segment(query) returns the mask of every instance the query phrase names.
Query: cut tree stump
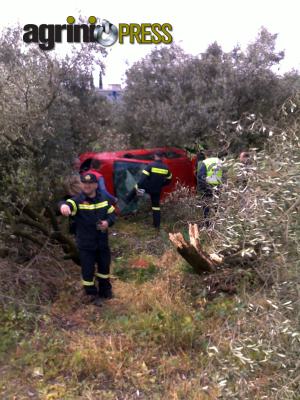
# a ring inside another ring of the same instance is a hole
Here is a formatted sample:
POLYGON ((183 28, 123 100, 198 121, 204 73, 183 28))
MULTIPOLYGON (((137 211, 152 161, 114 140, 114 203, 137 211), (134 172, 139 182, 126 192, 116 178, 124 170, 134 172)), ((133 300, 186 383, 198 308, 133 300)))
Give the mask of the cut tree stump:
POLYGON ((199 238, 199 230, 197 224, 189 224, 189 243, 184 239, 182 233, 169 233, 169 238, 170 240, 176 248, 179 254, 191 265, 197 274, 208 273, 213 273, 217 271, 218 267, 253 266, 250 264, 254 264, 257 257, 256 249, 252 247, 233 248, 226 256, 206 253, 202 248, 199 238))
POLYGON ((199 238, 199 232, 197 224, 189 224, 189 235, 190 243, 186 242, 181 233, 169 233, 169 238, 170 240, 176 248, 179 254, 192 266, 196 273, 200 274, 204 272, 213 272, 217 269, 215 268, 220 264, 220 260, 215 259, 202 250, 199 238))

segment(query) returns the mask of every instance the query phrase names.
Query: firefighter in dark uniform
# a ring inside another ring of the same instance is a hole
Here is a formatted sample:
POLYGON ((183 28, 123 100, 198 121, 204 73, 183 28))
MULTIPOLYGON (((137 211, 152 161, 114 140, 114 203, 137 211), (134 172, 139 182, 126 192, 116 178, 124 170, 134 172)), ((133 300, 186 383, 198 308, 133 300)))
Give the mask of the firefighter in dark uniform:
POLYGON ((97 305, 101 305, 100 298, 105 298, 107 299, 112 297, 112 287, 109 279, 111 256, 108 241, 108 227, 112 226, 115 220, 114 207, 103 193, 97 189, 98 185, 97 179, 94 174, 86 174, 81 176, 82 188, 82 192, 78 195, 59 203, 59 208, 62 215, 67 216, 73 216, 76 223, 76 242, 79 250, 82 276, 82 283, 89 300, 94 302, 97 305), (97 272, 95 272, 95 264, 97 264, 97 272), (98 281, 98 287, 97 289, 96 280, 98 281))
POLYGON ((149 163, 142 172, 142 176, 141 178, 135 187, 128 195, 126 199, 127 203, 134 199, 140 191, 144 191, 150 195, 152 207, 153 219, 153 224, 155 228, 159 229, 160 225, 160 199, 162 188, 170 183, 172 178, 172 174, 169 169, 162 161, 162 156, 158 153, 154 155, 154 162, 149 163))

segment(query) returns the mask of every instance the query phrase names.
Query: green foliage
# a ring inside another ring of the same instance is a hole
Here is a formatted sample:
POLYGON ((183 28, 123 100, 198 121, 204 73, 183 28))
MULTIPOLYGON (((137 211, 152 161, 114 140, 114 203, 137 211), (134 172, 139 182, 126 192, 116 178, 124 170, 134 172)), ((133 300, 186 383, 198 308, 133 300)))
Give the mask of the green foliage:
POLYGON ((201 346, 201 337, 202 323, 191 315, 187 314, 184 310, 159 310, 155 309, 151 312, 145 313, 141 313, 118 320, 115 326, 125 332, 129 332, 138 340, 155 343, 170 351, 181 349, 183 350, 189 348, 189 349, 197 346, 201 346))
POLYGON ((5 307, 1 306, 0 319, 0 359, 4 357, 28 332, 34 325, 35 317, 33 313, 28 312, 24 309, 18 309, 12 306, 5 307))
MULTIPOLYGON (((75 153, 97 141, 113 111, 103 99, 99 109, 89 82, 92 62, 83 52, 65 60, 57 60, 34 49, 23 52, 18 42, 18 31, 12 30, 1 39, 0 64, 1 116, 0 181, 4 188, 0 228, 3 242, 11 240, 13 250, 23 246, 30 261, 23 265, 2 261, 0 267, 1 310, 0 323, 0 353, 4 361, 1 365, 2 378, 0 391, 3 398, 86 399, 142 398, 165 399, 260 399, 265 398, 296 399, 299 391, 299 330, 297 325, 299 313, 299 291, 297 286, 299 261, 299 166, 300 98, 297 92, 278 107, 279 103, 300 85, 297 72, 279 78, 272 70, 284 55, 275 52, 275 36, 263 29, 256 41, 243 52, 239 48, 225 54, 217 44, 212 44, 200 58, 187 56, 176 46, 155 51, 128 71, 128 88, 120 108, 122 129, 130 134, 133 145, 165 144, 191 145, 195 141, 229 143, 234 152, 245 145, 258 145, 259 149, 251 148, 251 165, 241 165, 230 155, 226 160, 227 178, 220 195, 215 197, 218 209, 211 212, 211 227, 201 230, 201 243, 206 249, 222 253, 242 243, 246 252, 251 245, 257 254, 256 262, 247 269, 242 265, 200 277, 190 272, 162 236, 150 231, 151 215, 142 214, 120 222, 112 239, 112 248, 115 258, 113 285, 116 297, 99 308, 81 304, 79 297, 78 271, 56 262, 56 248, 51 244, 51 255, 44 250, 33 258, 32 248, 12 234, 16 225, 20 225, 46 248, 43 231, 48 221, 44 201, 54 199, 59 176, 75 153), (31 223, 40 224, 38 228, 19 221, 26 203, 35 205, 31 223), (224 283, 235 288, 234 294, 219 294, 224 283), (36 309, 35 302, 39 306, 54 300, 53 306, 36 309), (20 307, 8 306, 12 298, 20 307)), ((186 238, 188 222, 202 222, 200 200, 186 188, 180 186, 161 208, 169 230, 182 231, 186 238)))
POLYGON ((125 267, 121 265, 116 265, 114 268, 113 272, 117 277, 123 281, 133 281, 137 283, 141 284, 145 282, 154 278, 158 271, 157 265, 151 264, 146 268, 141 268, 125 267))
POLYGON ((212 301, 212 302, 208 303, 205 309, 203 317, 204 319, 214 317, 218 317, 227 318, 231 316, 237 311, 241 308, 241 305, 236 302, 236 300, 229 298, 225 298, 221 296, 212 301), (237 309, 238 304, 240 307, 238 308, 237 309))
MULTIPOLYGON (((275 52, 276 35, 272 35, 263 27, 256 39, 243 52, 238 46, 226 54, 217 43, 212 43, 200 57, 193 57, 186 54, 177 46, 153 50, 151 54, 133 65, 127 72, 127 84, 122 105, 119 122, 121 129, 129 134, 132 146, 141 146, 170 145, 187 146, 196 140, 222 147, 234 140, 234 135, 223 127, 226 121, 239 119, 244 113, 262 114, 266 116, 272 116, 273 110, 285 100, 299 83, 299 76, 295 73, 288 78, 277 76, 272 70, 283 58, 283 52, 275 52)), ((247 146, 247 141, 239 145, 247 146)))
POLYGON ((0 120, 1 142, 1 182, 9 200, 22 199, 23 204, 30 201, 42 202, 52 197, 55 185, 70 167, 71 160, 81 151, 100 135, 109 112, 109 104, 102 98, 97 97, 91 85, 91 74, 96 64, 103 67, 102 59, 105 55, 105 51, 86 46, 63 59, 55 58, 54 54, 49 54, 41 51, 36 47, 23 48, 19 29, 3 31, 0 41, 1 45, 0 59, 1 116, 0 120), (99 59, 99 51, 103 57, 99 59))
MULTIPOLYGON (((92 148, 93 144, 97 141, 105 146, 103 138, 107 131, 112 111, 112 105, 97 93, 92 82, 92 73, 96 67, 104 69, 103 61, 107 51, 93 43, 83 44, 79 47, 74 47, 69 55, 60 58, 53 52, 48 53, 40 50, 36 45, 23 46, 21 28, 10 28, 3 31, 0 38, 0 106, 1 110, 0 123, 0 182, 2 189, 0 200, 0 208, 5 211, 1 214, 0 243, 11 249, 15 248, 17 243, 22 253, 25 243, 34 243, 39 248, 49 242, 63 241, 61 237, 55 233, 59 229, 55 221, 55 215, 50 215, 59 200, 67 194, 63 187, 63 182, 72 172, 72 162, 77 155, 92 148)), ((63 242, 65 252, 72 253, 73 241, 68 239, 63 242)), ((25 251, 26 257, 30 257, 30 251, 25 251)))
POLYGON ((299 130, 300 117, 299 110, 299 94, 285 103, 282 109, 280 122, 273 126, 266 124, 262 121, 238 121, 241 132, 253 129, 253 135, 262 129, 269 138, 265 142, 263 151, 252 150, 252 160, 249 166, 244 166, 231 158, 226 161, 225 166, 229 170, 233 168, 234 172, 233 176, 229 176, 224 186, 219 202, 220 206, 215 217, 215 228, 224 236, 223 245, 230 246, 242 241, 248 245, 258 245, 257 252, 261 255, 261 260, 267 258, 272 254, 282 254, 282 248, 287 246, 297 248, 297 232, 299 232, 299 221, 295 207, 299 198, 299 171, 300 167, 299 146, 300 141, 299 130))
POLYGON ((20 341, 19 346, 19 354, 22 356, 15 356, 15 364, 18 369, 26 369, 28 376, 39 377, 43 376, 47 380, 57 376, 64 368, 64 362, 66 354, 63 338, 52 330, 50 335, 49 335, 37 330, 32 338, 20 341))

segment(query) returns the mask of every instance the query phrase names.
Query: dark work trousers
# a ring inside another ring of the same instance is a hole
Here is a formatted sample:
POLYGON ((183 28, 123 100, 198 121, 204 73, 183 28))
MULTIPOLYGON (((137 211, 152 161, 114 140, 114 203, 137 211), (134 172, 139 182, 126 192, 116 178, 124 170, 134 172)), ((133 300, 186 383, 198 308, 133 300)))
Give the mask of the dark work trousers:
MULTIPOLYGON (((218 207, 216 202, 214 205, 214 198, 213 191, 211 189, 207 189, 202 193, 201 198, 202 205, 203 209, 203 215, 205 223, 205 226, 208 227, 210 226, 210 222, 209 218, 210 210, 214 209, 216 212, 218 207)), ((214 192, 217 196, 219 194, 219 190, 218 189, 214 192)))
POLYGON ((133 188, 126 197, 126 203, 130 203, 133 199, 137 197, 137 195, 136 188, 133 188))
POLYGON ((70 217, 69 218, 69 233, 73 235, 76 235, 76 221, 75 223, 74 218, 70 217))
MULTIPOLYGON (((155 228, 159 228, 160 226, 160 192, 156 193, 147 193, 150 195, 151 201, 152 210, 153 218, 153 225, 155 228)), ((136 189, 132 189, 126 198, 126 200, 128 203, 134 199, 137 195, 136 189)))
POLYGON ((155 228, 159 228, 160 226, 160 192, 158 193, 152 193, 150 194, 151 200, 152 209, 153 219, 153 224, 155 228))
POLYGON ((79 249, 83 284, 86 294, 91 295, 95 295, 99 294, 100 297, 105 296, 107 291, 111 291, 111 284, 109 278, 111 255, 110 250, 108 244, 104 244, 99 246, 96 250, 83 249, 79 249), (99 293, 95 284, 95 276, 97 278, 99 289, 99 293), (97 271, 95 274, 95 264, 97 264, 97 271))
POLYGON ((202 196, 203 206, 203 215, 206 220, 209 216, 210 209, 213 197, 213 196, 212 192, 207 192, 202 196))

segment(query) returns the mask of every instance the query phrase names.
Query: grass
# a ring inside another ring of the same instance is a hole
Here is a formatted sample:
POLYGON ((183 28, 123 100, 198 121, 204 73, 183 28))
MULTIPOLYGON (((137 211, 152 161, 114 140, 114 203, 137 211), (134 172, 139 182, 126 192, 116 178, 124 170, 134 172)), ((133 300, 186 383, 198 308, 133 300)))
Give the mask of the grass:
POLYGON ((154 231, 146 230, 142 221, 132 221, 121 220, 111 237, 112 250, 114 254, 113 271, 113 286, 116 296, 101 308, 81 304, 79 296, 78 269, 64 277, 65 290, 60 290, 52 305, 45 307, 33 325, 26 313, 6 308, 1 317, 2 352, 6 354, 6 359, 0 366, 1 380, 0 388, 1 398, 61 400, 92 399, 146 399, 197 400, 228 399, 258 400, 265 399, 296 400, 299 392, 299 336, 297 324, 297 284, 295 279, 287 281, 286 277, 297 276, 293 266, 280 273, 280 281, 271 287, 262 288, 247 281, 237 287, 237 293, 231 296, 218 292, 211 299, 206 296, 209 283, 190 271, 176 252, 168 246, 164 238, 158 241, 154 231), (149 251, 155 240, 158 246, 153 253, 149 251))
POLYGON ((34 323, 34 315, 25 311, 27 310, 19 310, 12 306, 7 307, 1 307, 0 320, 0 335, 1 339, 0 344, 0 359, 5 358, 7 352, 18 343, 21 339, 32 327, 34 323))
POLYGON ((152 261, 147 259, 147 257, 140 257, 128 260, 124 267, 123 261, 123 257, 117 258, 115 262, 113 270, 113 274, 121 280, 126 282, 130 282, 143 283, 149 280, 154 279, 155 275, 158 273, 159 269, 152 261))

